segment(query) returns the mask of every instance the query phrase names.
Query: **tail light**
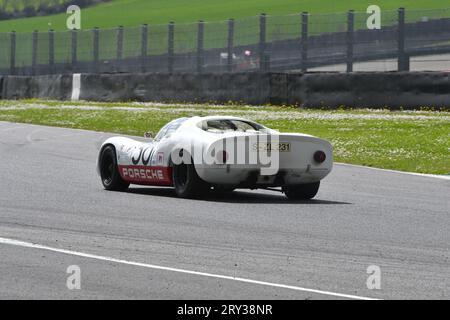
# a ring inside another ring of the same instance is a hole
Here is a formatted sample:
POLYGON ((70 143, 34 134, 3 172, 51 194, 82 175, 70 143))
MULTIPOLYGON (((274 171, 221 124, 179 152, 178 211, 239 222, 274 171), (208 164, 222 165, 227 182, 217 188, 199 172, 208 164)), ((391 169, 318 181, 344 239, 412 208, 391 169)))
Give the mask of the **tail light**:
POLYGON ((325 162, 326 158, 326 156, 325 152, 321 151, 316 151, 314 154, 314 159, 317 163, 321 163, 325 162))

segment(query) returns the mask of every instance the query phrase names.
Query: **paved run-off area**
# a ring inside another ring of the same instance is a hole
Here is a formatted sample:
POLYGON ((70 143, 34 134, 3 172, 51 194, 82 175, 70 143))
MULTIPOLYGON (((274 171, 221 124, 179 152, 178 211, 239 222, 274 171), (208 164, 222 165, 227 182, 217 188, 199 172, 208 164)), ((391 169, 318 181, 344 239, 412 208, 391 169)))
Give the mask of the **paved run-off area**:
POLYGON ((95 163, 99 145, 112 134, 0 122, 0 298, 202 298, 297 299, 342 298, 346 295, 377 298, 450 298, 449 248, 450 234, 449 198, 450 182, 446 180, 347 166, 336 165, 332 174, 325 179, 316 201, 290 202, 281 194, 263 191, 238 191, 229 195, 198 200, 179 200, 170 189, 134 187, 123 193, 104 191, 95 172, 95 163), (81 269, 81 290, 69 291, 66 286, 67 268, 77 264, 81 269), (372 265, 381 267, 381 290, 369 290, 366 285, 367 268, 372 265), (321 291, 299 290, 214 277, 206 277, 203 273, 248 279, 321 291), (196 274, 115 262, 114 259, 202 273, 196 274), (29 245, 15 245, 13 239, 69 251, 65 253, 47 250, 29 245), (71 254, 76 252, 112 258, 107 260, 71 254))
POLYGON ((310 134, 327 139, 334 145, 335 161, 347 163, 412 172, 435 174, 450 174, 450 112, 424 111, 403 111, 393 112, 386 110, 363 109, 359 110, 308 110, 290 107, 252 106, 228 105, 223 106, 211 105, 170 105, 151 103, 100 103, 29 100, 27 101, 0 101, 0 121, 20 122, 134 135, 140 136, 147 131, 157 132, 163 125, 174 118, 199 115, 233 115, 252 119, 270 127, 285 132, 298 132, 310 134))

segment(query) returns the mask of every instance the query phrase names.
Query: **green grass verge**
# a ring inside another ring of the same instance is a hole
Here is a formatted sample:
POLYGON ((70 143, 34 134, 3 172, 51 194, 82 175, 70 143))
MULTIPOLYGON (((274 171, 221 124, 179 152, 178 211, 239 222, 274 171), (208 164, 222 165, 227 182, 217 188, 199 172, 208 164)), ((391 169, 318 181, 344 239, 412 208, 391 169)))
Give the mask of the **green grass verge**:
MULTIPOLYGON (((349 0, 345 1, 325 0, 231 0, 224 1, 212 0, 114 0, 110 2, 83 9, 82 14, 82 29, 89 29, 94 27, 111 28, 119 25, 128 26, 135 26, 142 23, 155 24, 163 24, 173 21, 179 23, 194 22, 201 19, 207 21, 217 21, 232 18, 240 18, 254 16, 264 12, 271 15, 280 15, 305 11, 316 13, 346 12, 351 9, 365 12, 368 5, 378 5, 384 10, 396 9, 403 6, 409 9, 438 9, 445 8, 450 6, 446 1, 438 0, 349 0)), ((0 22, 0 32, 9 32, 13 30, 20 32, 30 32, 34 30, 46 31, 50 28, 57 30, 65 30, 67 15, 62 13, 56 15, 10 20, 0 22)))
POLYGON ((437 174, 450 174, 450 112, 418 111, 391 112, 386 110, 338 110, 334 111, 297 109, 292 107, 252 107, 236 105, 223 106, 203 105, 180 105, 168 106, 155 104, 117 103, 112 104, 80 102, 76 103, 30 100, 32 101, 0 101, 0 120, 7 121, 74 128, 141 136, 146 130, 156 132, 166 123, 175 118, 187 116, 220 114, 246 117, 283 132, 298 132, 310 134, 329 140, 335 148, 335 160, 340 162, 413 172, 437 174))

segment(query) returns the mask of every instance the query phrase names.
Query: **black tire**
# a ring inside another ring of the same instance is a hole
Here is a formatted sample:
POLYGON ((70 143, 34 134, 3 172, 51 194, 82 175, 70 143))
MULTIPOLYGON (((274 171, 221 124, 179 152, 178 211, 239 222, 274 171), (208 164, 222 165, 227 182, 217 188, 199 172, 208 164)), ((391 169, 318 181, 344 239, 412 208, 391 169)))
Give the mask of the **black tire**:
POLYGON ((320 181, 314 183, 301 185, 291 186, 290 186, 283 188, 283 190, 286 196, 291 200, 308 200, 313 198, 317 195, 320 185, 320 181))
POLYGON ((114 146, 106 146, 102 151, 100 156, 99 163, 101 180, 103 185, 106 190, 115 191, 124 191, 129 187, 130 183, 124 181, 120 175, 118 170, 116 154, 114 146))
POLYGON ((205 195, 210 189, 210 186, 198 176, 194 165, 191 160, 191 164, 187 164, 183 163, 178 165, 173 165, 172 168, 173 183, 175 191, 178 197, 185 198, 193 198, 205 195))

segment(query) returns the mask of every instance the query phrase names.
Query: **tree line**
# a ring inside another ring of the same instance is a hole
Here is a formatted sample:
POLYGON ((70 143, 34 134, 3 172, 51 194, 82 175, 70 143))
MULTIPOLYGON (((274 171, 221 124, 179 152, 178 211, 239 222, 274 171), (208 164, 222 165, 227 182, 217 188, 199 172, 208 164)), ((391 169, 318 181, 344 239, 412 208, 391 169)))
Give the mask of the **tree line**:
POLYGON ((70 5, 77 5, 81 8, 100 3, 109 1, 111 0, 0 0, 0 20, 4 20, 28 17, 43 16, 65 12, 70 5))

